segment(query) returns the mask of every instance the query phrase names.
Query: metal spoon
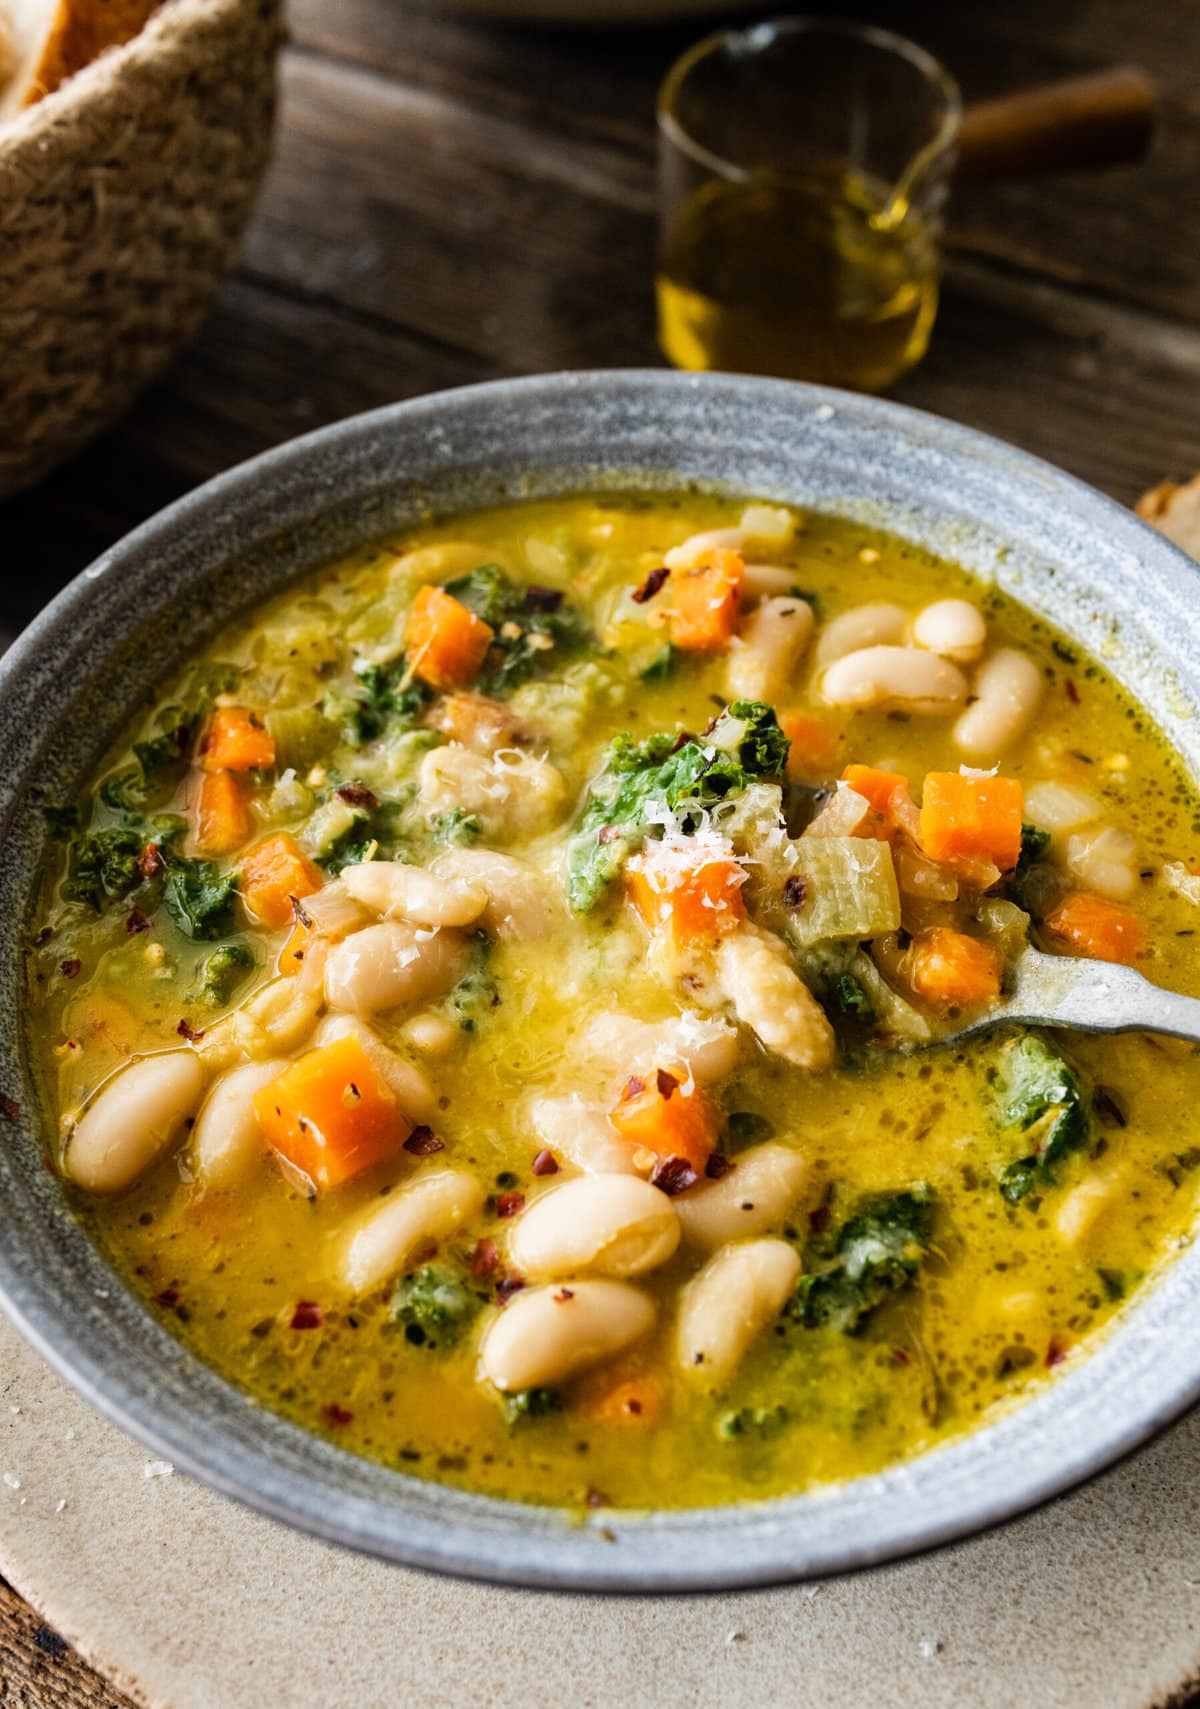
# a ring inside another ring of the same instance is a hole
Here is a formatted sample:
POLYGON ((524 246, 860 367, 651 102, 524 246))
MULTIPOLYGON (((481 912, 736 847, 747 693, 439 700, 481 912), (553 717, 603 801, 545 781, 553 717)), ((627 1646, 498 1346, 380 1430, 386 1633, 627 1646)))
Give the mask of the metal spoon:
POLYGON ((1064 1027, 1093 1033, 1152 1032, 1200 1042, 1200 999, 1157 988, 1134 969, 1121 965, 1050 955, 1027 947, 1015 964, 1012 987, 1006 999, 938 1043, 965 1038, 1004 1023, 1064 1027))

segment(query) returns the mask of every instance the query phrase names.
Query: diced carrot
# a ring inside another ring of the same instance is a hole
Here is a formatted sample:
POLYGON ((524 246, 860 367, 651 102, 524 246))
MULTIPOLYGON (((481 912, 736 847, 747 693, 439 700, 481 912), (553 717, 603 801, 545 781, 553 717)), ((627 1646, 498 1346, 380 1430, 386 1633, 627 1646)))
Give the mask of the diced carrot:
POLYGON ((1053 936, 1062 940, 1080 956, 1116 963, 1132 963, 1145 949, 1147 942, 1146 928, 1138 918, 1115 903, 1089 893, 1074 892, 1067 895, 1044 919, 1045 929, 1053 936))
POLYGON ((652 931, 666 927, 677 944, 723 934, 737 926, 747 915, 741 892, 746 873, 733 856, 697 857, 672 845, 657 843, 627 861, 623 875, 631 902, 652 931))
POLYGON ((245 792, 239 778, 230 770, 194 773, 189 805, 194 843, 198 851, 206 855, 220 855, 230 853, 242 845, 251 834, 253 822, 245 792))
POLYGON ((786 768, 789 777, 801 780, 825 777, 833 770, 842 738, 837 731, 820 719, 797 713, 784 713, 779 716, 780 726, 791 743, 786 768))
POLYGON ((701 1176, 716 1145, 719 1122, 716 1108, 697 1087, 688 1092, 677 1076, 660 1067, 645 1078, 634 1076, 627 1083, 609 1117, 619 1133, 633 1147, 648 1150, 663 1159, 682 1158, 701 1176))
POLYGON ((855 792, 869 801, 874 811, 886 817, 890 815, 893 794, 898 789, 908 790, 908 779, 906 775, 861 764, 849 764, 843 771, 842 778, 855 792))
POLYGON ((1019 781, 1009 778, 934 772, 926 776, 920 813, 920 837, 922 848, 932 859, 947 863, 982 861, 992 863, 1004 873, 1016 867, 1021 851, 1023 792, 1019 781))
POLYGON ((321 888, 323 876, 288 833, 279 833, 262 841, 248 851, 241 864, 240 892, 244 905, 253 917, 267 926, 280 929, 294 918, 293 901, 312 894, 321 888))
POLYGON ((409 611, 406 628, 405 646, 414 673, 437 690, 464 687, 478 674, 494 637, 494 630, 467 607, 440 587, 426 585, 418 593, 409 611))
POLYGON ((744 565, 742 558, 731 550, 718 548, 706 552, 693 566, 672 573, 667 590, 670 639, 681 650, 703 652, 719 651, 726 646, 736 631, 740 610, 744 565))
POLYGON ((273 738, 253 713, 242 707, 231 706, 215 708, 202 734, 198 750, 198 762, 206 772, 239 771, 271 767, 275 764, 276 750, 273 738))
POLYGON ((320 1188, 333 1188, 395 1152, 411 1134, 413 1125, 396 1102, 395 1095, 369 1059, 359 1039, 347 1035, 306 1054, 254 1094, 255 1113, 271 1147, 320 1188))
POLYGON ((666 1397, 663 1383, 650 1373, 633 1376, 621 1375, 615 1379, 611 1370, 606 1369, 586 1378, 573 1393, 572 1402, 599 1425, 612 1428, 643 1429, 656 1423, 664 1407, 666 1397))
POLYGON ((1000 994, 1000 960, 993 947, 984 941, 946 927, 935 927, 919 935, 913 943, 908 977, 913 991, 920 999, 935 1008, 974 1007, 995 1000, 1000 994))
POLYGON ((315 935, 314 931, 297 918, 290 934, 279 956, 278 969, 279 974, 289 976, 297 974, 301 971, 308 948, 315 935))

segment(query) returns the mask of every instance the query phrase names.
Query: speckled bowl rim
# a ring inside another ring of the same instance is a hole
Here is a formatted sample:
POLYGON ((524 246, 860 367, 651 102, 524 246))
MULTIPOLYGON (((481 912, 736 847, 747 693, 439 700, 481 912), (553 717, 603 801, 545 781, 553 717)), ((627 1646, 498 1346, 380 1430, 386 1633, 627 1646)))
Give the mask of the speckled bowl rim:
POLYGON ((783 381, 611 370, 562 374, 462 388, 356 417, 287 444, 215 479, 141 526, 64 589, 0 661, 0 736, 8 762, 0 781, 0 1088, 23 1112, 0 1126, 0 1303, 27 1338, 93 1404, 175 1466, 260 1511, 321 1537, 407 1565, 530 1587, 636 1592, 758 1586, 873 1565, 975 1533, 1068 1490, 1146 1441, 1200 1397, 1200 1251, 1190 1242, 1087 1357, 982 1430, 871 1477, 801 1496, 716 1509, 576 1515, 468 1494, 362 1460, 258 1406, 185 1351, 120 1283, 75 1220, 43 1162, 21 1035, 21 939, 46 838, 39 800, 70 790, 120 728, 134 699, 231 613, 355 541, 395 529, 428 507, 448 514, 492 501, 599 487, 705 486, 790 501, 890 527, 995 579, 1098 654, 1158 719, 1194 774, 1200 774, 1200 673, 1196 565, 1118 505, 1063 472, 989 437, 893 403, 783 381))

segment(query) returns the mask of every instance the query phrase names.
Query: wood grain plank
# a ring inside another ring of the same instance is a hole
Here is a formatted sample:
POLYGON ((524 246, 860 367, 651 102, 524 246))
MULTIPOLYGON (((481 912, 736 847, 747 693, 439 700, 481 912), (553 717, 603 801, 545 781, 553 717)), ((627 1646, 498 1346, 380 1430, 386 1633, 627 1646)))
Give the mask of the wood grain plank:
POLYGON ((47 1626, 4 1580, 0 1578, 0 1703, 7 1709, 136 1709, 130 1700, 102 1681, 54 1630, 47 1626))

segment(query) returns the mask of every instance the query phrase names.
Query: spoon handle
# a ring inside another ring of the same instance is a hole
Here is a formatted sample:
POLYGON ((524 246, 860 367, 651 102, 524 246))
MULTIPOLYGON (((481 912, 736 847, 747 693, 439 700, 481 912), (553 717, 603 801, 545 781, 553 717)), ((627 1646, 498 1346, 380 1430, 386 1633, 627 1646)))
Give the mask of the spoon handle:
POLYGON ((1161 989, 1130 967, 1047 955, 1030 948, 1017 964, 1015 985, 1005 1018, 1035 1024, 1061 1025, 1095 1033, 1150 1031, 1200 1043, 1200 999, 1161 989))
POLYGON ((1135 66, 1124 66, 971 105, 964 112, 959 134, 956 179, 974 183, 1027 178, 1044 173, 1117 164, 1141 159, 1149 147, 1155 120, 1155 88, 1145 73, 1135 66))

